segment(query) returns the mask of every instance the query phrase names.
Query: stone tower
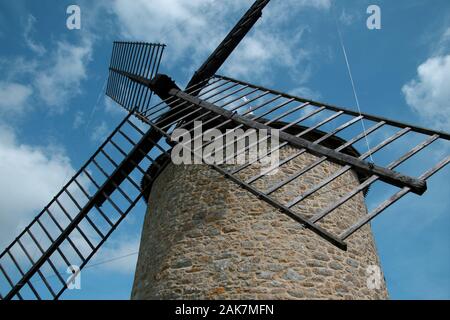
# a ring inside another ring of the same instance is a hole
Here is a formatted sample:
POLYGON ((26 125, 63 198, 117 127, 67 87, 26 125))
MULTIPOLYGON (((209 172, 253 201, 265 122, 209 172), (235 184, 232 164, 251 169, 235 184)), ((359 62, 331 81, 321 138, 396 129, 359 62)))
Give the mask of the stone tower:
MULTIPOLYGON (((241 189, 212 169, 204 165, 177 166, 162 158, 158 161, 166 167, 149 187, 148 200, 149 205, 144 224, 138 261, 131 299, 388 299, 383 277, 379 278, 379 289, 369 289, 367 283, 369 267, 380 266, 370 226, 366 226, 348 240, 348 251, 344 252, 310 231, 245 190, 241 189)), ((361 178, 351 170, 293 209, 297 212, 309 217, 320 208, 326 207, 338 197, 353 189, 361 178)), ((341 167, 329 161, 324 163, 271 196, 284 203, 337 170, 341 167)), ((362 192, 328 216, 323 224, 337 233, 367 212, 362 192)), ((306 153, 280 168, 276 175, 264 177, 255 184, 260 190, 309 164, 317 158, 310 154, 306 153)), ((259 165, 253 165, 241 172, 242 177, 251 177, 260 170, 259 165)), ((335 149, 344 142, 334 136, 325 146, 335 149)), ((297 150, 291 147, 284 147, 280 153, 281 160, 297 150)), ((316 131, 305 138, 316 139, 324 133, 316 131)), ((356 150, 349 148, 344 152, 357 156, 356 150)), ((156 169, 150 168, 149 173, 155 175, 156 169)))

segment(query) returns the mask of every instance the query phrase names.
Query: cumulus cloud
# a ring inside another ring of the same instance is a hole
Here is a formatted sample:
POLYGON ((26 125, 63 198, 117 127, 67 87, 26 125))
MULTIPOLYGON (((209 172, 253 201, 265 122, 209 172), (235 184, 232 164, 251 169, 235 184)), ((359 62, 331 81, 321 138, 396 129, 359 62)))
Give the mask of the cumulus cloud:
POLYGON ((344 9, 341 13, 339 17, 339 20, 343 25, 348 26, 354 23, 354 22, 356 18, 353 14, 348 12, 348 11, 344 9))
POLYGON ((402 91, 405 97, 407 104, 427 122, 435 128, 448 131, 450 124, 450 92, 448 85, 450 82, 450 55, 431 57, 417 68, 417 77, 402 87, 402 91))
POLYGON ((80 45, 76 45, 63 41, 57 42, 57 48, 52 55, 50 66, 39 71, 36 75, 34 83, 39 93, 41 99, 48 105, 54 108, 55 112, 61 112, 66 104, 68 99, 72 98, 81 92, 81 82, 87 78, 87 63, 91 60, 92 52, 92 42, 88 39, 83 39, 80 45))
POLYGON ((110 131, 108 126, 106 122, 104 121, 103 120, 100 124, 95 127, 94 128, 91 135, 91 141, 95 142, 99 142, 105 140, 108 135, 109 131, 110 131))
MULTIPOLYGON (((221 41, 233 25, 254 1, 233 0, 227 1, 196 0, 192 1, 176 0, 157 0, 149 2, 144 0, 139 0, 131 2, 124 0, 115 0, 111 7, 112 13, 118 18, 121 31, 125 36, 152 42, 159 41, 169 45, 164 59, 173 65, 182 61, 186 71, 193 71, 221 41)), ((270 3, 264 11, 264 19, 260 20, 257 27, 249 34, 224 66, 227 73, 233 76, 244 76, 250 73, 254 76, 265 74, 266 78, 271 76, 266 74, 270 69, 282 65, 288 66, 293 69, 305 58, 305 52, 298 51, 298 42, 303 29, 295 18, 299 11, 309 8, 320 10, 328 10, 331 4, 330 0, 287 0, 270 3), (299 26, 297 32, 287 35, 283 26, 286 22, 299 26)))
POLYGON ((289 91, 292 95, 301 97, 306 99, 315 100, 320 100, 322 97, 320 93, 308 87, 302 86, 289 91))
POLYGON ((80 128, 81 126, 85 124, 85 117, 84 112, 80 111, 77 111, 74 118, 73 123, 73 128, 76 129, 80 128))
POLYGON ((186 56, 191 60, 195 60, 212 50, 220 41, 226 33, 226 18, 245 6, 249 5, 250 1, 233 0, 227 2, 204 0, 185 1, 181 0, 157 0, 153 1, 137 0, 132 2, 124 0, 114 0, 111 8, 113 13, 118 19, 121 30, 124 36, 151 42, 162 42, 170 45, 165 58, 173 63, 186 56))
POLYGON ((33 95, 38 102, 42 102, 49 107, 50 112, 59 113, 63 111, 72 98, 82 93, 82 82, 88 78, 87 67, 92 58, 93 52, 94 34, 89 30, 85 30, 81 33, 78 41, 56 40, 51 48, 47 48, 33 38, 37 24, 37 20, 31 13, 28 17, 23 33, 24 43, 33 53, 33 58, 30 59, 23 56, 18 56, 12 59, 7 59, 0 56, 0 68, 8 82, 15 86, 13 89, 21 90, 15 101, 19 104, 21 97, 33 95), (17 86, 17 79, 27 79, 26 83, 17 86))
POLYGON ((18 141, 15 132, 10 128, 0 125, 0 212, 0 242, 4 245, 12 239, 24 225, 28 224, 38 211, 43 208, 62 186, 75 172, 68 157, 63 150, 51 146, 39 147, 23 144, 18 141))
POLYGON ((127 111, 110 98, 106 97, 104 99, 104 111, 108 114, 115 116, 118 115, 123 116, 127 114, 127 111))
POLYGON ((28 107, 27 103, 29 99, 33 92, 33 89, 29 86, 18 83, 10 82, 0 81, 0 115, 11 114, 20 114, 28 107))
POLYGON ((39 55, 43 55, 47 52, 46 51, 45 47, 41 44, 34 41, 31 36, 34 31, 34 27, 37 20, 34 16, 30 14, 28 17, 24 32, 24 37, 26 45, 35 53, 39 55))

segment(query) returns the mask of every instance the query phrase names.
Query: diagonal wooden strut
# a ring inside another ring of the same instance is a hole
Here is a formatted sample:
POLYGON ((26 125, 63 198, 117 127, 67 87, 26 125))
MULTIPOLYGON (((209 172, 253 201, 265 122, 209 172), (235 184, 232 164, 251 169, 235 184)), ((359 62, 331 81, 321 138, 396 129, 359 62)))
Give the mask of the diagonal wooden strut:
POLYGON ((140 129, 130 120, 131 112, 124 119, 86 163, 80 169, 77 173, 44 209, 0 255, 0 270, 3 275, 0 279, 6 279, 10 288, 2 299, 10 300, 16 297, 22 299, 24 290, 26 286, 31 289, 35 297, 39 299, 43 297, 42 286, 36 286, 34 279, 35 275, 39 275, 53 299, 58 299, 67 287, 68 282, 64 280, 53 261, 58 256, 64 260, 66 267, 76 264, 83 268, 128 214, 141 198, 144 191, 133 178, 132 171, 138 174, 147 175, 145 162, 149 161, 153 165, 158 167, 158 171, 163 169, 148 153, 153 146, 162 149, 151 139, 155 131, 151 130, 140 129), (48 283, 51 276, 46 277, 43 273, 47 266, 51 267, 58 280, 56 288, 48 283), (70 239, 77 231, 82 237, 89 248, 87 252, 79 248, 83 243, 70 239), (40 255, 35 261, 27 250, 25 245, 34 245, 39 249, 40 255), (45 234, 50 242, 48 246, 43 244, 35 234, 38 229, 42 230, 39 235, 45 234), (58 206, 70 221, 67 225, 62 225, 61 213, 53 209, 58 206), (110 210, 105 214, 100 207, 106 200, 111 206, 110 210), (4 264, 8 255, 14 264, 7 271, 4 264), (68 211, 70 204, 76 205, 73 219, 68 211), (90 187, 82 186, 83 177, 89 179, 90 187), (24 265, 22 256, 27 257, 32 266, 24 265), (14 270, 19 270, 19 279, 12 279, 9 275, 18 273, 14 270), (86 229, 87 224, 96 232, 96 237, 86 229), (129 184, 128 190, 121 189, 126 185, 121 183, 126 179, 129 184), (74 250, 78 256, 72 256, 68 255, 68 249, 74 250), (70 203, 65 203, 63 199, 64 194, 70 198, 70 203), (101 172, 105 178, 103 183, 98 179, 101 172), (75 190, 84 193, 83 202, 81 195, 73 192, 75 190), (58 227, 59 231, 56 236, 51 236, 55 233, 54 226, 58 227), (17 258, 17 248, 21 249, 23 253, 17 258), (47 217, 51 218, 54 224, 49 224, 47 217), (112 173, 108 173, 109 169, 104 168, 113 168, 112 173), (117 219, 112 217, 115 212, 117 219), (124 140, 118 143, 118 139, 124 140), (122 197, 118 198, 119 192, 122 197))

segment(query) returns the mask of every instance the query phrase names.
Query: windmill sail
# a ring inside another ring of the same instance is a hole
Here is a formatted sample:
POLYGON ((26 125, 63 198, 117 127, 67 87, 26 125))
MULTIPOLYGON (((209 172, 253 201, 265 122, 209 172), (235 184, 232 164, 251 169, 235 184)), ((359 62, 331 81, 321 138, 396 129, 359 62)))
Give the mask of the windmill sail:
POLYGON ((142 111, 150 106, 153 92, 147 87, 134 82, 117 72, 119 71, 128 72, 146 78, 152 79, 158 72, 165 46, 164 44, 159 44, 136 42, 114 42, 109 70, 109 75, 106 94, 129 112, 137 109, 142 111))
MULTIPOLYGON (((427 189, 426 181, 450 162, 450 156, 445 157, 440 161, 436 160, 416 178, 396 170, 404 164, 417 164, 416 155, 426 153, 431 145, 442 144, 448 147, 449 134, 366 114, 360 114, 351 110, 304 99, 222 76, 214 76, 197 97, 173 87, 166 93, 174 99, 173 103, 179 105, 174 109, 184 116, 161 126, 157 119, 142 114, 138 116, 155 130, 170 139, 170 127, 195 113, 195 118, 184 121, 182 127, 194 132, 193 125, 195 121, 202 121, 204 126, 210 129, 238 129, 243 128, 266 129, 278 129, 280 138, 283 142, 280 147, 289 146, 297 150, 280 161, 281 167, 305 153, 313 154, 317 159, 307 166, 280 181, 273 182, 265 191, 258 188, 258 181, 265 178, 274 168, 255 176, 243 178, 245 169, 249 167, 251 163, 232 169, 227 169, 211 163, 212 168, 259 198, 265 201, 342 249, 346 249, 345 239, 368 223, 388 207, 410 192, 422 195, 427 189), (373 210, 338 233, 331 233, 322 222, 330 215, 377 182, 397 189, 373 210), (327 207, 319 209, 308 216, 303 215, 298 209, 311 198, 327 189, 335 181, 351 170, 357 172, 361 178, 359 185, 350 190, 344 192, 327 207), (277 198, 277 191, 289 187, 291 183, 302 178, 326 161, 333 162, 340 165, 339 169, 305 191, 299 190, 286 201, 277 198), (357 143, 375 133, 383 138, 362 155, 348 154, 347 150, 357 143), (402 150, 408 141, 417 142, 384 165, 368 162, 368 158, 387 150, 387 156, 397 154, 392 150, 402 150), (324 146, 327 141, 346 129, 352 134, 338 148, 334 149, 324 146), (315 140, 305 139, 309 134, 323 128, 332 128, 315 140), (371 122, 369 130, 358 129, 362 121, 371 122), (294 135, 290 129, 303 123, 304 128, 294 135)), ((199 158, 203 158, 201 151, 212 142, 207 142, 193 150, 183 141, 183 146, 199 158)), ((270 151, 261 157, 269 155, 270 151)), ((140 79, 131 77, 136 81, 140 79)))
POLYGON ((215 75, 222 65, 251 29, 262 15, 262 11, 271 0, 257 0, 236 24, 234 27, 215 50, 195 73, 186 87, 191 87, 215 75))
POLYGON ((166 151, 156 143, 148 139, 148 126, 135 124, 130 112, 95 153, 53 199, 6 249, 0 256, 0 287, 2 299, 58 299, 76 275, 66 280, 66 268, 72 268, 77 273, 79 268, 83 268, 128 214, 142 196, 140 182, 149 165, 158 166, 154 158, 166 151), (158 146, 150 155, 149 148, 158 146))

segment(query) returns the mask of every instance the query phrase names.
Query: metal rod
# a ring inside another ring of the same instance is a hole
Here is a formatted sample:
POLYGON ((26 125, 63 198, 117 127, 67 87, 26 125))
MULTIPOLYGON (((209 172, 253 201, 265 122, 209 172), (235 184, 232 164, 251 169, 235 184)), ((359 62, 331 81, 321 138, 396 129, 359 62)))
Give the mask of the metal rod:
MULTIPOLYGON (((67 187, 71 185, 74 180, 84 171, 90 163, 88 160, 81 168, 74 177, 71 178, 68 182, 58 193, 50 202, 33 220, 19 235, 18 238, 22 237, 26 232, 29 229, 37 222, 39 221, 40 217, 42 217, 44 213, 48 214, 47 210, 64 191, 67 187)), ((92 158, 96 157, 99 152, 99 150, 103 148, 111 137, 115 135, 118 129, 128 120, 132 113, 129 113, 121 122, 117 128, 113 130, 113 131, 107 139, 96 151, 92 156, 92 158)), ((0 260, 7 252, 17 241, 13 241, 0 255, 0 260)))
MULTIPOLYGON (((139 195, 138 195, 133 203, 133 205, 130 205, 124 213, 123 213, 115 224, 109 231, 106 235, 104 239, 99 243, 94 251, 92 251, 90 255, 84 260, 80 266, 80 270, 84 268, 91 258, 95 255, 98 250, 104 243, 115 230, 117 227, 123 220, 134 207, 137 203, 141 197, 144 190, 143 189, 139 195)), ((67 287, 67 285, 60 290, 55 299, 57 299, 60 297, 67 287)))
MULTIPOLYGON (((163 102, 158 105, 163 105, 163 107, 156 110, 149 114, 149 111, 155 108, 155 107, 146 110, 145 113, 146 117, 149 118, 153 115, 154 115, 168 107, 172 107, 171 110, 175 110, 180 107, 187 104, 187 102, 183 102, 179 103, 178 102, 182 99, 176 99, 173 101, 171 101, 165 104, 163 102), (174 108, 173 104, 178 103, 174 108)), ((227 82, 222 82, 221 84, 214 86, 208 90, 202 93, 201 96, 202 96, 210 92, 227 84, 229 83, 227 82)), ((197 88, 199 89, 194 90, 194 92, 197 92, 203 89, 201 88, 197 88)), ((217 80, 216 82, 214 82, 210 85, 208 86, 210 87, 218 82, 217 80)), ((159 116, 159 117, 162 115, 158 115, 150 121, 156 120, 155 119, 159 116)), ((173 100, 173 98, 170 98, 166 100, 173 100)), ((224 90, 224 91, 228 90, 228 88, 224 90)))
MULTIPOLYGON (((116 168, 120 167, 119 166, 109 155, 104 152, 103 153, 104 155, 112 165, 116 168)), ((128 175, 127 174, 126 179, 138 190, 140 190, 140 188, 134 180, 128 175)), ((140 168, 139 164, 136 164, 133 160, 132 164, 142 173, 146 173, 145 172, 142 168, 140 168)), ((132 200, 127 196, 126 195, 127 200, 131 203, 132 203, 132 200)))
MULTIPOLYGON (((308 103, 305 103, 294 108, 287 113, 285 113, 274 119, 274 121, 276 121, 280 120, 289 114, 297 111, 309 105, 308 103)), ((254 159, 256 160, 252 160, 245 164, 234 169, 229 173, 231 174, 235 174, 239 172, 248 167, 254 163, 258 161, 258 159, 254 159)), ((284 143, 281 145, 274 149, 271 149, 271 152, 279 150, 283 146, 287 144, 288 143, 284 143)), ((271 123, 271 121, 269 121, 264 123, 267 125, 271 123)), ((257 121, 259 117, 252 119, 257 121)), ((243 126, 244 125, 240 125, 238 128, 243 126)))
MULTIPOLYGON (((116 51, 117 45, 116 43, 113 43, 113 46, 110 61, 110 67, 112 67, 115 60, 116 51)), ((110 92, 110 88, 112 84, 111 80, 110 82, 111 76, 111 71, 109 71, 108 81, 107 85, 106 92, 108 95, 110 92)))
MULTIPOLYGON (((269 189, 266 194, 270 194, 278 190, 287 184, 291 182, 300 176, 302 174, 299 174, 301 171, 298 173, 293 175, 282 181, 278 183, 274 186, 269 188, 269 189)), ((342 113, 336 113, 312 127, 309 128, 300 133, 302 136, 310 132, 315 130, 342 115, 342 113)), ((252 178, 252 182, 256 181, 259 177, 255 177, 257 178, 252 178)), ((304 152, 308 151, 306 149, 302 149, 299 153, 304 152)), ((316 141, 313 143, 318 143, 321 141, 316 141)))
MULTIPOLYGON (((118 44, 117 51, 117 55, 115 64, 114 68, 119 68, 119 66, 121 62, 121 57, 123 49, 123 45, 119 43, 118 44)), ((113 76, 112 81, 111 92, 110 96, 115 98, 116 100, 117 79, 118 81, 117 75, 113 73, 112 76, 113 76)))
MULTIPOLYGON (((143 151, 141 149, 137 150, 148 160, 154 165, 158 167, 160 167, 160 166, 156 161, 156 160, 151 157, 143 151)), ((118 132, 133 146, 137 144, 129 138, 124 132, 120 131, 118 132)), ((111 139, 111 144, 125 156, 128 155, 112 140, 111 139)), ((139 165, 134 163, 134 160, 132 163, 136 165, 141 172, 142 172, 142 170, 139 166, 139 165)), ((133 126, 131 127, 135 127, 134 124, 130 123, 133 126)))
MULTIPOLYGON (((139 43, 135 44, 134 43, 135 48, 134 52, 132 54, 128 59, 130 62, 129 68, 129 72, 136 73, 136 71, 134 70, 139 59, 139 54, 142 47, 139 43)), ((129 103, 130 95, 133 90, 135 83, 128 81, 129 84, 127 86, 124 91, 124 105, 128 108, 130 108, 129 103)))
MULTIPOLYGON (((133 45, 131 43, 127 43, 124 47, 123 54, 121 58, 122 62, 122 69, 126 69, 128 64, 129 64, 129 59, 125 59, 131 53, 133 49, 133 45)), ((118 79, 116 97, 120 103, 121 104, 123 105, 122 97, 123 93, 124 84, 127 80, 120 77, 118 77, 118 79)))
POLYGON ((215 50, 195 73, 189 82, 188 86, 189 86, 215 74, 224 62, 234 50, 258 20, 262 13, 263 8, 270 2, 267 0, 257 0, 237 23, 215 50))
MULTIPOLYGON (((206 112, 201 114, 195 118, 183 124, 180 128, 185 128, 189 126, 196 121, 199 121, 207 116, 212 113, 209 111, 206 112)), ((223 108, 237 101, 250 94, 252 94, 258 90, 255 90, 240 97, 234 99, 221 106, 223 108)), ((207 120, 203 125, 205 125, 219 118, 220 118, 220 116, 216 116, 212 118, 207 120)), ((249 101, 248 101, 244 104, 239 106, 232 109, 232 111, 235 111, 240 108, 251 102, 249 101)), ((216 128, 220 128, 219 127, 224 125, 229 122, 231 121, 228 120, 224 122, 219 126, 216 126, 216 128)), ((200 107, 195 110, 195 112, 198 112, 203 109, 200 107)), ((193 130, 192 128, 189 132, 191 132, 196 128, 195 126, 193 130)))
MULTIPOLYGON (((97 233, 100 237, 101 238, 105 237, 104 236, 103 234, 98 228, 95 224, 90 218, 87 214, 86 219, 91 226, 97 233)), ((91 198, 89 195, 81 185, 81 183, 80 185, 76 179, 75 182, 77 185, 85 195, 88 199, 89 200, 91 200, 92 196, 91 198)))
MULTIPOLYGON (((254 101, 263 97, 267 95, 267 93, 264 93, 260 95, 237 106, 228 111, 234 114, 237 110, 249 104, 254 101)), ((186 127, 189 124, 196 120, 199 120, 211 113, 210 109, 208 112, 204 113, 197 118, 192 120, 181 127, 182 128, 186 127)), ((221 117, 221 115, 218 115, 208 120, 205 122, 201 125, 205 125, 221 117)), ((229 119, 224 122, 223 122, 219 125, 218 125, 213 128, 217 129, 232 121, 229 119)), ((199 138, 202 135, 198 135, 184 143, 188 143, 194 141, 199 138)), ((221 106, 220 108, 223 108, 228 105, 234 102, 235 101, 230 101, 221 106)), ((194 130, 198 127, 195 127, 189 131, 190 133, 196 131, 194 130)), ((236 100, 236 101, 242 99, 245 95, 236 100)))

